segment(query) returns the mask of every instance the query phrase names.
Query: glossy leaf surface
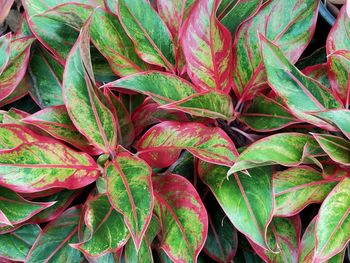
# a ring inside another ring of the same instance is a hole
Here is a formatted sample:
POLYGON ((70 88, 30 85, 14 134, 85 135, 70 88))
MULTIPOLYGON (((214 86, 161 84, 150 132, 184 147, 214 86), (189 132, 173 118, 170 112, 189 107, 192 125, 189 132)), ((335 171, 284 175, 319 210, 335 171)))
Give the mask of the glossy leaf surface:
POLYGON ((231 76, 232 67, 231 60, 231 37, 230 33, 216 18, 216 12, 218 1, 214 0, 198 0, 194 5, 189 16, 182 28, 181 40, 182 44, 182 48, 186 60, 187 72, 192 81, 203 90, 215 89, 223 91, 227 93, 230 91, 232 81, 231 76))
POLYGON ((346 137, 350 140, 350 125, 349 127, 350 119, 350 110, 328 110, 330 111, 319 112, 314 114, 314 115, 323 119, 333 124, 341 130, 346 137))
POLYGON ((161 219, 160 247, 173 261, 186 262, 195 262, 200 252, 204 245, 208 229, 208 222, 207 213, 203 204, 198 194, 195 189, 188 180, 181 176, 173 174, 169 174, 165 176, 157 176, 153 178, 153 182, 155 199, 155 214, 161 219))
POLYGON ((151 219, 153 207, 153 191, 151 178, 152 172, 150 167, 142 160, 126 152, 117 155, 114 162, 109 163, 105 168, 105 172, 107 180, 107 194, 112 206, 124 216, 124 220, 128 228, 135 243, 137 250, 140 248, 141 243, 151 219))
POLYGON ((350 235, 348 231, 350 223, 350 196, 349 192, 350 180, 349 178, 344 178, 332 191, 327 197, 321 206, 316 223, 315 229, 316 243, 314 260, 317 261, 326 260, 339 253, 345 246, 350 239, 350 235))
POLYGON ((153 127, 146 132, 138 142, 137 147, 139 151, 139 156, 144 159, 150 164, 160 167, 168 166, 174 162, 182 149, 186 149, 198 158, 209 162, 228 166, 232 165, 236 158, 237 152, 234 145, 228 136, 219 128, 206 127, 199 123, 184 123, 172 122, 163 122, 153 127), (172 155, 166 161, 157 159, 164 154, 170 154, 172 155))
POLYGON ((271 178, 272 173, 270 168, 255 168, 249 170, 250 177, 240 172, 233 175, 227 179, 228 168, 226 167, 200 162, 199 168, 199 174, 204 183, 208 185, 228 217, 236 228, 247 236, 257 244, 262 247, 268 249, 265 237, 267 227, 272 218, 274 205, 271 178))

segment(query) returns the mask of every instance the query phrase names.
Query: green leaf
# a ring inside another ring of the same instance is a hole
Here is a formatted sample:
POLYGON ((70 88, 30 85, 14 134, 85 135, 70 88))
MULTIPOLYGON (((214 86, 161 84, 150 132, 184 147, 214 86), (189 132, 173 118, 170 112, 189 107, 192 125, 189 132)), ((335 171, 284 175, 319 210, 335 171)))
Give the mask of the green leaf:
POLYGON ((21 120, 22 122, 33 125, 48 133, 57 139, 67 142, 81 150, 89 153, 90 154, 97 154, 101 153, 101 151, 92 146, 84 136, 80 134, 72 122, 66 109, 65 105, 58 106, 48 107, 29 116, 21 120))
POLYGON ((29 224, 21 227, 14 231, 9 233, 0 235, 0 244, 1 242, 0 251, 0 259, 4 258, 15 261, 24 261, 30 249, 34 243, 41 231, 40 227, 37 225, 33 225, 29 224))
POLYGON ((319 211, 315 229, 316 242, 315 255, 314 261, 319 261, 326 260, 337 254, 342 250, 343 250, 350 238, 349 227, 350 229, 350 195, 349 191, 350 183, 350 178, 344 178, 331 192, 324 201, 319 211))
POLYGON ((310 158, 308 158, 320 153, 320 148, 314 139, 310 136, 299 133, 281 133, 266 137, 248 146, 240 155, 229 171, 228 175, 232 174, 236 172, 255 167, 277 164, 288 166, 296 166, 302 163, 306 163, 310 162, 310 158))
POLYGON ((153 182, 155 202, 155 213, 160 220, 161 227, 160 240, 160 247, 173 261, 180 262, 196 262, 199 253, 204 245, 207 234, 208 224, 207 212, 196 190, 188 180, 181 176, 173 174, 168 174, 164 176, 157 176, 153 177, 153 182))
POLYGON ((217 16, 220 21, 231 33, 233 38, 239 25, 243 22, 247 20, 253 15, 261 8, 262 0, 248 0, 250 1, 242 0, 225 0, 221 1, 217 11, 217 16))
POLYGON ((311 66, 309 66, 302 70, 302 73, 311 78, 318 81, 319 82, 325 87, 328 88, 331 86, 330 81, 328 74, 328 68, 326 63, 322 64, 318 64, 311 66))
POLYGON ((267 236, 268 244, 271 249, 271 251, 264 250, 252 243, 251 243, 255 251, 265 262, 286 263, 284 262, 298 263, 298 250, 300 242, 301 228, 301 221, 299 216, 293 216, 295 217, 283 218, 274 218, 270 224, 266 234, 267 236))
POLYGON ((262 247, 268 249, 266 242, 265 235, 268 225, 272 219, 274 202, 271 180, 272 170, 268 167, 249 169, 250 176, 239 172, 227 179, 228 168, 226 167, 209 164, 204 162, 200 162, 199 167, 199 174, 204 183, 209 187, 232 223, 238 230, 247 236, 257 244, 262 247))
POLYGON ((349 126, 350 120, 350 110, 329 110, 322 112, 314 113, 314 115, 325 120, 339 128, 350 141, 350 124, 349 126))
POLYGON ((55 202, 33 202, 26 200, 20 196, 16 193, 4 187, 0 187, 0 226, 7 225, 14 225, 19 224, 29 219, 43 210, 53 205, 55 202))
POLYGON ((231 119, 233 116, 233 109, 232 98, 227 94, 215 91, 206 91, 208 92, 198 93, 176 102, 167 104, 159 107, 163 109, 176 110, 196 116, 212 118, 231 119))
POLYGON ((31 53, 31 58, 28 70, 29 74, 32 84, 32 88, 30 89, 30 93, 40 107, 45 108, 49 106, 52 106, 64 104, 62 94, 62 86, 63 66, 58 63, 50 54, 38 45, 37 44, 31 53))
POLYGON ((86 227, 84 235, 84 241, 76 244, 71 244, 71 246, 83 252, 83 253, 93 257, 100 256, 108 252, 116 251, 124 246, 129 237, 128 230, 124 224, 122 215, 115 210, 111 206, 106 195, 99 195, 90 199, 87 204, 84 218, 86 227))
POLYGON ((139 140, 137 146, 139 156, 147 161, 152 166, 161 167, 165 167, 170 165, 176 161, 179 154, 182 149, 186 149, 187 150, 200 159, 213 163, 229 166, 233 164, 238 154, 234 145, 230 138, 218 127, 207 127, 199 123, 183 123, 168 121, 164 121, 148 130, 139 140), (164 154, 167 154, 165 158, 164 154))
POLYGON ((138 92, 151 97, 154 100, 160 104, 165 104, 170 103, 175 101, 179 101, 188 97, 195 94, 197 90, 192 84, 185 80, 175 75, 163 72, 157 71, 149 71, 141 73, 135 74, 130 76, 122 78, 110 83, 106 84, 105 87, 112 88, 118 88, 125 89, 138 92))
POLYGON ((165 24, 147 0, 139 0, 136 6, 134 0, 119 0, 118 13, 121 23, 134 44, 137 53, 142 59, 148 63, 165 67, 172 72, 174 72, 175 58, 175 50, 170 33, 165 24))
POLYGON ((291 111, 295 115, 301 119, 321 127, 331 126, 309 114, 309 112, 323 111, 323 110, 342 107, 341 103, 334 97, 332 93, 318 82, 306 76, 301 72, 285 57, 280 49, 267 39, 261 36, 262 50, 263 59, 267 74, 268 82, 272 89, 280 96, 291 111))
POLYGON ((313 134, 314 137, 317 141, 323 150, 327 153, 330 158, 336 162, 346 165, 350 165, 350 141, 346 140, 341 137, 325 134, 313 134))
POLYGON ((59 218, 47 224, 36 240, 29 252, 25 261, 29 263, 44 262, 65 262, 68 258, 70 263, 78 263, 82 262, 83 256, 79 251, 69 246, 70 243, 78 241, 78 225, 81 212, 81 208, 73 207, 64 212, 59 218))
POLYGON ((13 149, 0 151, 0 184, 8 188, 18 192, 27 193, 37 192, 57 187, 59 188, 76 189, 87 185, 95 181, 99 174, 98 168, 94 160, 88 154, 77 152, 58 142, 47 139, 46 141, 25 143, 13 149))
POLYGON ((67 59, 63 79, 63 92, 65 103, 69 116, 80 133, 82 133, 92 144, 106 153, 112 152, 116 145, 117 134, 116 131, 116 121, 112 113, 107 106, 107 102, 101 91, 96 88, 93 77, 91 63, 89 45, 89 35, 87 31, 88 22, 82 30, 67 59))
POLYGON ((32 86, 29 79, 28 74, 26 74, 21 81, 9 96, 8 96, 0 102, 0 107, 2 107, 5 105, 7 105, 16 101, 22 98, 26 95, 27 95, 32 86))
POLYGON ((107 180, 107 194, 112 206, 124 216, 124 220, 130 232, 135 244, 137 250, 139 250, 141 243, 151 219, 154 204, 152 182, 151 180, 152 172, 151 168, 142 160, 134 156, 127 152, 122 152, 117 155, 113 161, 106 165, 105 172, 107 180))
POLYGON ((1 150, 14 148, 24 143, 28 143, 33 142, 40 140, 40 137, 39 137, 30 130, 27 128, 20 125, 14 124, 0 124, 0 148, 1 150))
POLYGON ((263 95, 257 95, 254 99, 252 105, 242 115, 238 116, 239 120, 243 122, 247 125, 252 129, 256 131, 263 132, 268 132, 280 129, 297 122, 297 120, 289 111, 289 110, 275 100, 274 100, 263 95))
POLYGON ((321 173, 308 166, 298 166, 300 167, 295 167, 273 174, 273 185, 276 205, 274 215, 277 216, 291 216, 298 213, 308 205, 312 203, 321 203, 337 183, 337 180, 328 179, 324 179, 321 173))
POLYGON ((130 262, 130 263, 134 262, 143 263, 149 263, 153 262, 152 248, 151 246, 153 241, 156 237, 160 230, 158 219, 155 218, 157 217, 152 217, 146 233, 140 245, 140 247, 139 251, 137 251, 134 245, 134 243, 129 240, 127 244, 125 246, 125 252, 124 256, 125 258, 125 262, 130 262))
POLYGON ((255 88, 265 83, 266 78, 259 46, 258 31, 279 46, 286 57, 294 63, 298 60, 303 51, 308 44, 314 32, 319 1, 311 0, 303 1, 301 4, 299 0, 282 1, 278 0, 271 0, 264 4, 256 15, 242 24, 236 33, 233 45, 233 70, 234 90, 237 95, 243 96, 243 99, 248 99, 247 95, 253 96, 255 88))

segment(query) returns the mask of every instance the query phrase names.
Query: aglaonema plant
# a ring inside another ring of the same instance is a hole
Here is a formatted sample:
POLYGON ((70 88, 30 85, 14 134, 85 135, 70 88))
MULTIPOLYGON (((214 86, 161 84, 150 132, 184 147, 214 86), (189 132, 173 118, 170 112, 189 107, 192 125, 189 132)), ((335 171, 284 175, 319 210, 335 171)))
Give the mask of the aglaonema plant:
POLYGON ((343 262, 350 235, 350 21, 344 5, 328 35, 325 51, 300 59, 314 35, 320 0, 278 0, 136 0, 23 0, 24 13, 20 28, 0 37, 0 210, 0 262, 7 262, 254 262, 343 262))

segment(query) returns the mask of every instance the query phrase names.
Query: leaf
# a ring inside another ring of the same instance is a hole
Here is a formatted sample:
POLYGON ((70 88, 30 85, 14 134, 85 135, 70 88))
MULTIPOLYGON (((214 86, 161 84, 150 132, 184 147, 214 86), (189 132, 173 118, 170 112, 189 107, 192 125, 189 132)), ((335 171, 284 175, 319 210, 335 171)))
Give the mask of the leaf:
MULTIPOLYGON (((315 222, 317 218, 315 217, 310 223, 306 229, 304 233, 300 244, 299 251, 299 262, 308 263, 313 263, 314 252, 315 246, 315 238, 314 234, 315 230, 315 222)), ((328 260, 322 262, 333 263, 342 263, 344 262, 344 258, 345 250, 347 249, 345 249, 339 253, 328 260)))
POLYGON ((81 192, 82 191, 75 191, 63 190, 59 192, 45 197, 40 197, 33 200, 33 201, 40 202, 54 202, 54 204, 48 208, 35 215, 35 216, 31 218, 31 222, 40 223, 48 222, 54 220, 62 214, 73 201, 81 192))
POLYGON ((186 60, 187 72, 193 83, 204 91, 212 89, 216 90, 220 90, 226 93, 230 91, 232 83, 231 75, 232 67, 231 61, 232 53, 231 54, 232 44, 230 32, 217 20, 215 14, 217 7, 218 1, 214 0, 198 0, 194 5, 187 19, 182 28, 181 41, 184 54, 186 60))
POLYGON ((226 167, 200 162, 198 169, 200 177, 203 181, 211 190, 220 204, 222 208, 230 220, 237 230, 248 236, 253 241, 261 247, 268 249, 266 242, 265 235, 268 225, 272 219, 274 202, 273 197, 271 178, 272 173, 271 168, 267 167, 254 168, 249 170, 250 177, 240 172, 227 179, 228 168, 226 167))
MULTIPOLYGON (((348 50, 339 50, 332 53, 328 55, 328 63, 330 83, 333 90, 335 92, 338 94, 348 109, 350 101, 350 92, 348 78, 349 80, 350 68, 350 51, 348 50)), ((350 45, 349 48, 350 49, 350 45)))
POLYGON ((146 71, 148 72, 134 74, 130 76, 122 78, 110 83, 106 84, 105 87, 112 88, 120 88, 128 90, 135 91, 141 93, 150 97, 161 105, 184 99, 190 96, 195 94, 197 90, 192 84, 185 80, 175 75, 163 72, 157 71, 146 71))
POLYGON ((9 59, 11 48, 12 33, 7 33, 0 37, 0 76, 6 67, 9 59))
POLYGON ((331 86, 330 81, 328 75, 328 69, 327 64, 315 64, 317 65, 309 66, 307 67, 302 70, 302 73, 311 78, 317 81, 323 85, 324 87, 328 88, 331 86))
POLYGON ((313 136, 317 141, 323 150, 327 153, 330 158, 336 162, 346 165, 350 165, 350 141, 346 140, 341 137, 331 135, 323 134, 313 134, 313 136))
POLYGON ((30 51, 30 47, 34 39, 31 37, 26 37, 15 40, 10 43, 11 47, 8 61, 5 68, 0 71, 0 101, 7 98, 14 91, 25 75, 29 60, 30 51))
POLYGON ((5 20, 14 2, 14 0, 5 0, 7 1, 2 1, 1 4, 0 20, 0 24, 2 24, 5 20))
POLYGON ((314 32, 316 21, 319 1, 307 0, 301 4, 299 0, 284 1, 272 0, 264 4, 257 14, 251 19, 243 23, 236 33, 233 45, 233 70, 234 92, 244 100, 253 95, 256 88, 265 82, 266 78, 265 76, 262 58, 260 54, 260 50, 258 36, 257 32, 259 32, 279 46, 286 57, 294 63, 296 62, 308 44, 314 32))
POLYGON ((117 121, 119 144, 120 144, 126 147, 131 145, 135 138, 135 133, 134 126, 132 122, 131 117, 121 100, 110 91, 108 91, 108 95, 107 95, 111 101, 111 102, 115 109, 116 113, 115 117, 117 121))
POLYGON ((132 121, 134 125, 135 129, 136 136, 142 133, 143 130, 148 126, 164 121, 169 120, 185 122, 189 120, 183 112, 160 109, 158 104, 151 99, 146 99, 143 104, 134 111, 132 115, 132 121))
POLYGON ((339 128, 350 141, 350 125, 349 127, 350 119, 350 110, 329 110, 322 112, 314 113, 314 115, 329 122, 339 128))
POLYGON ((64 104, 62 94, 62 84, 63 66, 58 63, 48 52, 36 45, 34 49, 31 53, 31 58, 28 70, 31 81, 33 85, 31 89, 30 88, 30 93, 38 105, 43 108, 64 104))
POLYGON ((199 123, 183 123, 168 121, 164 121, 148 130, 139 140, 137 146, 139 156, 148 162, 151 166, 164 167, 171 165, 177 158, 182 148, 187 150, 200 159, 213 163, 228 166, 232 165, 238 154, 234 145, 231 140, 220 128, 214 127, 207 127, 199 123), (158 160, 159 156, 164 156, 164 154, 169 154, 168 159, 158 160))
POLYGON ((152 248, 151 245, 153 241, 156 237, 160 230, 158 219, 155 218, 157 217, 152 217, 146 233, 141 243, 138 253, 134 245, 134 243, 129 240, 124 249, 125 251, 124 258, 125 256, 125 262, 129 262, 148 263, 153 262, 152 248))
POLYGON ((128 239, 128 230, 124 224, 122 215, 112 208, 106 195, 98 195, 89 200, 84 216, 84 220, 87 227, 85 235, 88 235, 87 239, 81 243, 71 244, 71 246, 83 252, 83 253, 93 257, 100 256, 108 252, 116 251, 124 246, 124 245, 128 239))
POLYGON ((310 162, 309 158, 321 152, 317 144, 311 136, 299 133, 280 133, 266 137, 248 146, 240 155, 229 171, 228 175, 232 174, 236 172, 255 167, 277 164, 288 166, 297 166, 302 163, 310 162))
POLYGON ((157 176, 153 177, 153 182, 155 201, 155 213, 161 221, 160 247, 173 261, 180 262, 196 262, 199 253, 204 245, 207 234, 208 224, 207 212, 204 205, 195 189, 188 180, 181 176, 173 174, 169 174, 165 176, 157 176))
POLYGON ((234 227, 221 209, 215 207, 215 211, 214 211, 208 215, 209 224, 208 231, 208 235, 203 251, 214 260, 218 262, 228 262, 232 261, 236 253, 238 244, 237 233, 236 229, 234 227))
POLYGON ((261 94, 255 97, 251 106, 242 115, 238 116, 238 119, 246 124, 250 128, 256 131, 263 132, 268 132, 280 129, 299 121, 289 112, 290 111, 278 102, 261 94))
POLYGON ((45 141, 26 143, 19 146, 13 149, 5 150, 0 151, 0 185, 4 186, 16 192, 27 193, 37 192, 53 188, 60 188, 75 189, 83 187, 95 181, 99 174, 98 168, 95 162, 90 156, 85 153, 79 153, 58 142, 50 140, 45 141))
POLYGON ((277 216, 292 216, 298 213, 308 205, 312 203, 321 203, 337 183, 336 179, 324 179, 321 173, 308 166, 298 166, 273 174, 273 185, 276 205, 274 215, 277 216))
MULTIPOLYGON (((89 41, 89 36, 86 30, 88 28, 83 28, 67 59, 63 79, 63 94, 68 113, 72 121, 80 133, 81 133, 96 147, 107 153, 112 152, 116 145, 117 134, 116 133, 116 121, 113 115, 104 102, 103 94, 95 86, 92 74, 92 70, 90 62, 89 41)), ((88 27, 89 23, 84 26, 88 27)))
POLYGON ((12 93, 0 102, 0 107, 2 107, 9 104, 14 102, 22 98, 28 94, 29 89, 31 89, 31 85, 32 86, 27 75, 25 75, 21 81, 17 86, 12 92, 12 93))
POLYGON ((252 245, 256 253, 266 262, 274 262, 278 263, 293 262, 298 263, 298 248, 300 243, 301 227, 301 221, 299 216, 293 216, 295 217, 283 218, 274 218, 270 224, 267 233, 267 238, 270 249, 277 252, 271 252, 263 249, 253 244, 252 245))
POLYGON ((60 140, 67 142, 81 150, 89 153, 90 154, 97 154, 101 153, 101 151, 92 146, 85 137, 81 135, 72 122, 64 105, 48 107, 29 116, 21 120, 22 122, 33 125, 48 133, 52 136, 60 140))
POLYGON ((317 262, 328 259, 337 254, 342 250, 343 250, 350 238, 349 232, 348 230, 350 226, 350 219, 349 215, 350 211, 350 196, 349 192, 350 182, 350 178, 344 178, 331 192, 323 202, 319 211, 317 220, 316 221, 315 231, 316 243, 314 260, 317 262))
POLYGON ((223 25, 231 32, 232 37, 234 37, 236 31, 239 25, 243 22, 247 20, 259 10, 262 4, 263 0, 222 0, 218 8, 217 13, 218 18, 223 25))
POLYGON ((25 261, 29 263, 40 262, 65 262, 68 258, 70 263, 78 263, 82 262, 83 256, 80 252, 70 247, 69 244, 78 240, 78 225, 81 209, 76 207, 72 207, 64 212, 59 218, 47 224, 36 240, 29 252, 25 261))
POLYGON ((224 93, 215 91, 206 91, 201 93, 195 94, 188 97, 179 101, 167 104, 159 107, 163 109, 177 110, 196 116, 212 118, 231 119, 233 116, 233 109, 232 98, 228 95, 224 93))
POLYGON ((175 58, 175 50, 170 33, 165 24, 147 0, 142 0, 138 1, 136 6, 134 0, 118 0, 118 15, 123 26, 126 32, 133 42, 137 53, 142 59, 148 63, 161 66, 166 68, 172 72, 174 72, 175 58))
POLYGON ((301 119, 318 126, 322 128, 331 129, 327 127, 327 124, 309 114, 311 112, 322 111, 326 109, 339 108, 341 107, 341 103, 334 97, 332 93, 318 82, 304 75, 284 57, 282 51, 268 40, 261 36, 262 52, 268 80, 268 82, 272 89, 281 97, 293 114, 301 119))
POLYGON ((15 261, 24 261, 30 249, 37 237, 41 231, 40 227, 37 225, 25 225, 12 232, 5 234, 0 235, 0 244, 1 242, 0 251, 0 259, 4 258, 15 261))
POLYGON ((40 136, 37 135, 27 128, 20 125, 14 124, 0 124, 0 148, 1 150, 10 149, 14 148, 24 143, 28 143, 35 142, 39 140, 40 140, 40 136))
MULTIPOLYGON (((0 186, 0 212, 5 218, 8 222, 4 224, 8 225, 14 225, 19 224, 26 221, 43 210, 53 205, 55 202, 33 202, 26 200, 14 192, 10 190, 0 186)), ((0 226, 4 223, 0 219, 0 226)))
POLYGON ((142 160, 134 156, 127 152, 117 154, 115 160, 106 165, 105 172, 107 180, 107 195, 112 207, 124 215, 124 220, 134 241, 137 251, 139 250, 141 243, 151 219, 154 204, 152 182, 151 180, 152 172, 151 168, 142 160))

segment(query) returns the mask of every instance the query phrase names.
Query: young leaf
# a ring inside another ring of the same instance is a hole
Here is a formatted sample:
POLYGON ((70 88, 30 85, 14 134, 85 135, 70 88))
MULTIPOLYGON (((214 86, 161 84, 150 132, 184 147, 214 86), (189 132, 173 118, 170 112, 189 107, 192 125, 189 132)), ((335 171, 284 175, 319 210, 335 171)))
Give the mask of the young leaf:
POLYGON ((134 0, 118 0, 118 14, 122 24, 127 33, 134 43, 137 54, 145 61, 148 63, 165 67, 172 72, 174 72, 175 58, 175 50, 171 35, 165 24, 158 15, 147 0, 139 0, 136 6, 134 0))
POLYGON ((48 107, 29 116, 21 120, 22 122, 33 125, 39 128, 48 133, 52 136, 63 141, 67 142, 81 150, 87 152, 91 154, 97 154, 101 153, 101 151, 92 146, 85 137, 81 135, 72 122, 64 105, 48 107))
POLYGON ((40 227, 37 225, 33 225, 29 224, 23 226, 12 232, 5 234, 0 235, 0 244, 1 242, 0 251, 0 260, 2 263, 2 258, 4 258, 15 261, 24 261, 30 249, 34 243, 41 231, 40 227))
POLYGON ((149 71, 142 73, 134 74, 130 76, 122 78, 110 83, 106 84, 105 87, 112 88, 118 88, 125 89, 138 92, 151 97, 154 100, 160 104, 165 104, 184 99, 190 96, 195 94, 197 90, 192 84, 185 80, 175 75, 163 72, 157 71, 149 71))
POLYGON ((242 92, 253 95, 253 87, 256 87, 264 83, 265 77, 263 70, 263 64, 259 49, 257 32, 261 33, 278 45, 289 60, 296 62, 309 42, 314 31, 317 15, 319 1, 311 0, 302 1, 302 5, 299 0, 284 1, 276 0, 272 0, 265 3, 256 15, 251 19, 242 24, 236 33, 233 45, 233 68, 237 70, 233 70, 234 89, 236 94, 242 96, 242 92), (282 18, 280 14, 284 14, 282 18))
POLYGON ((268 225, 272 219, 274 203, 271 181, 271 169, 267 167, 254 168, 249 170, 250 177, 240 172, 227 179, 228 168, 226 167, 209 164, 201 161, 198 168, 200 177, 206 185, 208 185, 228 217, 237 230, 245 234, 254 242, 263 248, 268 249, 265 236, 266 230, 268 225))
POLYGON ((153 182, 155 201, 155 213, 161 220, 160 247, 173 261, 180 262, 196 262, 199 253, 203 247, 207 236, 208 223, 207 212, 198 194, 195 189, 188 180, 181 176, 173 174, 169 174, 164 176, 157 176, 153 177, 153 182))
POLYGON ((71 244, 71 246, 81 251, 85 254, 93 257, 100 256, 108 252, 116 251, 124 246, 129 237, 128 230, 124 224, 122 215, 112 208, 106 195, 99 195, 90 199, 87 204, 87 208, 84 216, 84 220, 87 227, 86 230, 89 236, 85 241, 75 244, 71 244))
POLYGON ((259 95, 254 98, 252 105, 242 115, 238 116, 239 120, 243 122, 247 125, 252 129, 256 131, 263 132, 268 132, 280 129, 292 124, 293 124, 299 121, 282 105, 276 101, 267 97, 263 95, 259 95))
POLYGON ((218 8, 217 13, 218 18, 223 25, 231 32, 232 37, 234 37, 236 31, 239 25, 243 22, 247 20, 260 9, 263 1, 261 0, 222 0, 218 8))
POLYGON ((296 67, 291 64, 283 54, 281 50, 264 37, 260 36, 262 47, 262 54, 269 84, 274 91, 282 98, 294 115, 304 120, 316 125, 327 128, 327 124, 308 114, 310 112, 322 111, 326 109, 340 108, 342 105, 333 95, 330 91, 324 87, 318 82, 302 74, 296 67))
POLYGON ((323 134, 313 134, 314 137, 317 141, 323 150, 327 153, 330 158, 336 162, 346 165, 350 165, 350 141, 346 140, 341 137, 331 135, 323 134))
POLYGON ((31 263, 40 262, 65 262, 68 258, 70 263, 78 263, 82 262, 83 257, 79 250, 74 249, 69 246, 70 243, 78 241, 78 224, 81 212, 81 208, 73 207, 64 212, 59 218, 47 224, 34 243, 27 256, 25 262, 31 263))
POLYGON ((129 113, 120 99, 116 96, 110 91, 108 89, 107 93, 110 100, 116 112, 116 116, 115 117, 117 121, 118 132, 119 144, 120 144, 126 147, 130 145, 134 141, 135 137, 135 133, 134 126, 133 124, 129 113))
POLYGON ((231 119, 233 116, 233 109, 232 98, 228 95, 224 93, 215 91, 206 91, 204 92, 195 94, 188 97, 179 101, 167 104, 159 107, 163 109, 176 110, 196 116, 212 118, 231 119))
POLYGON ((298 263, 298 250, 300 242, 301 228, 301 221, 299 216, 295 216, 288 218, 274 218, 270 224, 267 233, 267 238, 269 246, 273 252, 265 250, 259 247, 252 243, 252 245, 256 253, 266 262, 286 263, 284 262, 298 263))
POLYGON ((236 172, 255 167, 276 164, 287 166, 296 166, 304 162, 310 162, 307 157, 312 156, 320 152, 319 146, 311 136, 299 133, 281 133, 266 137, 252 144, 241 153, 234 164, 229 171, 228 175, 232 174, 236 172))
POLYGON ((350 183, 350 178, 344 178, 331 192, 324 201, 319 211, 317 221, 316 219, 315 234, 316 240, 315 253, 314 259, 316 263, 325 260, 326 260, 339 253, 345 246, 350 239, 350 234, 348 230, 350 227, 350 195, 349 191, 350 183))
POLYGON ((187 64, 187 73, 194 83, 203 90, 208 90, 213 89, 220 90, 226 93, 230 91, 232 83, 232 65, 231 61, 232 53, 232 44, 230 32, 216 19, 216 11, 219 1, 215 0, 198 0, 194 5, 189 16, 184 24, 182 28, 181 41, 183 50, 187 64))
POLYGON ((13 149, 0 151, 0 185, 4 186, 12 190, 23 193, 28 193, 37 192, 53 188, 60 188, 75 189, 83 187, 95 181, 99 174, 98 168, 95 162, 90 156, 85 153, 79 153, 58 142, 51 140, 37 142, 25 143, 13 149))
POLYGON ((33 85, 29 92, 39 106, 43 108, 50 106, 52 106, 64 104, 62 94, 62 84, 63 68, 48 52, 36 45, 34 49, 31 53, 31 58, 28 70, 31 81, 33 85))
POLYGON ((152 180, 151 182, 152 171, 146 162, 126 152, 118 154, 115 158, 115 160, 106 165, 105 171, 105 175, 107 179, 107 195, 113 208, 120 212, 124 216, 124 220, 130 232, 135 244, 137 250, 139 250, 141 243, 151 219, 154 202, 153 195, 152 180))
POLYGON ((89 35, 87 31, 88 22, 82 30, 67 59, 63 79, 63 92, 65 104, 70 117, 76 127, 92 144, 106 153, 112 152, 116 145, 117 134, 116 133, 116 121, 113 115, 109 109, 105 104, 103 100, 103 95, 100 90, 96 89, 92 73, 89 45, 89 35))
POLYGON ((321 173, 308 166, 299 166, 275 173, 273 176, 273 183, 276 205, 274 215, 277 216, 290 216, 295 215, 298 213, 308 205, 312 203, 321 203, 337 183, 336 179, 324 179, 321 173))
POLYGON ((233 164, 238 154, 236 149, 230 138, 219 128, 215 127, 207 127, 199 123, 181 123, 169 121, 166 121, 154 126, 145 133, 138 142, 137 147, 139 151, 139 156, 147 161, 151 166, 164 167, 171 165, 177 159, 180 152, 184 148, 200 159, 213 163, 229 166, 233 164), (166 162, 165 160, 158 160, 162 155, 171 153, 166 162))
MULTIPOLYGON (((53 205, 55 202, 33 202, 26 200, 14 192, 10 190, 0 186, 0 212, 8 221, 7 226, 9 222, 10 225, 14 225, 19 224, 29 219, 43 210, 53 205)), ((0 219, 0 226, 4 223, 0 219)))
POLYGON ((330 110, 322 112, 314 113, 314 115, 329 122, 333 124, 340 129, 349 140, 350 140, 350 124, 349 126, 350 120, 350 110, 330 110))

